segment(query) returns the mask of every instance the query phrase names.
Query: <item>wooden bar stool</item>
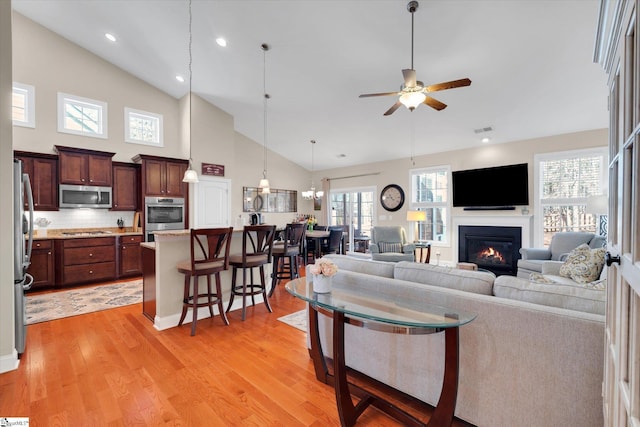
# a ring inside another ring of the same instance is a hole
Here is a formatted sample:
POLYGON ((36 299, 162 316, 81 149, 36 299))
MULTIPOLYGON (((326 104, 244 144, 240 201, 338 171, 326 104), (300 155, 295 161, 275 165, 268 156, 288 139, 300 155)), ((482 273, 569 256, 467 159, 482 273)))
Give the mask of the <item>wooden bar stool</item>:
POLYGON ((272 312, 266 291, 266 286, 264 270, 265 265, 271 263, 272 259, 273 244, 276 230, 276 225, 244 226, 242 245, 242 253, 238 254, 232 254, 229 258, 229 263, 232 268, 232 285, 230 298, 226 312, 230 311, 235 295, 242 296, 242 320, 245 321, 246 309, 246 297, 251 296, 252 305, 255 305, 255 295, 262 294, 264 302, 269 312, 272 312), (260 278, 260 284, 254 283, 253 269, 259 266, 260 278), (238 269, 242 269, 242 286, 236 283, 238 269), (247 269, 249 269, 250 275, 250 283, 247 283, 247 269))
POLYGON ((303 223, 291 223, 286 225, 283 242, 278 242, 274 243, 273 253, 274 263, 273 261, 272 282, 269 297, 272 296, 278 282, 283 279, 293 279, 299 277, 297 263, 297 259, 300 255, 304 255, 304 249, 306 225, 303 223), (287 258, 288 263, 284 262, 287 258))
POLYGON ((229 269, 229 252, 233 227, 228 228, 196 229, 191 229, 190 253, 192 258, 177 263, 178 272, 185 274, 183 308, 178 326, 182 325, 188 310, 191 306, 193 317, 191 331, 191 336, 195 335, 198 308, 207 306, 212 317, 214 316, 213 309, 214 304, 218 304, 218 310, 225 324, 229 324, 222 303, 222 295, 220 279, 220 272, 229 269), (198 284, 200 276, 207 276, 207 293, 201 293, 198 284), (212 292, 211 281, 211 275, 215 275, 215 292, 212 292), (206 297, 206 301, 199 301, 206 297))

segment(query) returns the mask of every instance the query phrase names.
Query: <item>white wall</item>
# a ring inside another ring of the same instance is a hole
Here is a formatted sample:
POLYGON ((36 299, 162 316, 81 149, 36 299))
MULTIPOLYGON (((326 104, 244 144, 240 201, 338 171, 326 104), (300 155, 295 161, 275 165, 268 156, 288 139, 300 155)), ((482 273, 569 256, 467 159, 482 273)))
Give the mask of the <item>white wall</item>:
MULTIPOLYGON (((362 187, 376 185, 378 198, 376 225, 402 225, 409 231, 412 225, 406 222, 406 213, 410 208, 410 170, 427 167, 449 165, 452 171, 520 163, 529 163, 529 178, 530 214, 534 214, 534 171, 533 162, 535 154, 594 147, 606 147, 608 135, 608 129, 597 129, 590 131, 580 132, 501 144, 478 144, 477 148, 439 153, 416 157, 414 166, 408 158, 397 160, 314 172, 314 182, 319 182, 321 177, 332 178, 365 174, 378 173, 380 174, 349 179, 331 180, 331 189, 362 187), (407 201, 401 210, 391 213, 384 210, 379 202, 379 192, 387 185, 392 183, 398 184, 404 189, 407 201), (380 221, 381 215, 387 218, 380 221)), ((521 210, 511 211, 468 212, 460 208, 452 208, 452 216, 477 215, 522 215, 521 210)), ((441 253, 441 260, 450 261, 454 260, 451 244, 437 248, 441 253)), ((453 232, 449 226, 449 233, 453 232)))
POLYGON ((0 200, 4 206, 9 208, 0 209, 0 264, 0 373, 17 367, 18 360, 15 351, 14 324, 13 259, 14 255, 13 240, 13 201, 12 183, 13 179, 12 154, 11 90, 12 86, 12 64, 11 1, 0 1, 0 8, 0 200))

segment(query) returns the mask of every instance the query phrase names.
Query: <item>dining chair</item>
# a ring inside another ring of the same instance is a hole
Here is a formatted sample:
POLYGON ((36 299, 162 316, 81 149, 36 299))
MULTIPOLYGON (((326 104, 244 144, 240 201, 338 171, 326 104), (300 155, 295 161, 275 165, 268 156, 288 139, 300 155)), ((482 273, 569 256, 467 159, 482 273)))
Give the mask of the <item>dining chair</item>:
POLYGON ((329 227, 329 237, 322 243, 321 248, 321 255, 330 254, 336 254, 340 253, 342 238, 343 240, 343 229, 340 225, 340 227, 329 227))
POLYGON ((299 277, 297 258, 304 253, 305 243, 306 225, 303 223, 291 223, 286 225, 284 236, 284 241, 275 243, 273 249, 273 261, 272 282, 269 297, 273 295, 276 286, 279 281, 283 279, 293 279, 299 277))
POLYGON ((242 242, 242 252, 230 255, 229 259, 229 263, 232 268, 232 284, 230 298, 226 312, 229 313, 236 295, 242 297, 242 319, 244 322, 246 315, 246 297, 251 296, 252 307, 255 305, 255 295, 263 295, 263 301, 269 312, 272 312, 266 291, 266 286, 264 270, 265 265, 271 263, 274 239, 276 232, 276 225, 252 225, 254 226, 244 226, 242 242), (253 268, 259 268, 260 280, 259 284, 254 282, 253 268), (242 285, 237 285, 237 273, 238 269, 242 269, 242 285), (249 270, 250 276, 250 283, 247 283, 247 270, 249 270))
POLYGON ((208 307, 211 317, 214 318, 213 305, 217 304, 219 313, 225 325, 229 325, 223 306, 220 278, 220 272, 229 269, 229 252, 233 227, 224 228, 190 229, 190 259, 178 262, 176 266, 179 272, 185 274, 183 306, 181 317, 177 326, 182 325, 188 310, 191 306, 193 317, 191 331, 191 336, 195 335, 198 307, 208 307), (207 292, 200 291, 199 279, 202 275, 207 277, 207 292), (211 275, 215 275, 215 292, 212 292, 211 275), (204 297, 207 301, 201 301, 204 297))

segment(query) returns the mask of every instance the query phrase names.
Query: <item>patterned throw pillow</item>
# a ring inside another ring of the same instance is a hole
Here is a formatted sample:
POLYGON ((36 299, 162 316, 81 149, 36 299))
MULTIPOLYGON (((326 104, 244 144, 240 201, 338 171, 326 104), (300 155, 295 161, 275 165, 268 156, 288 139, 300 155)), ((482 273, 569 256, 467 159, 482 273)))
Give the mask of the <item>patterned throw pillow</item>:
POLYGON ((379 242, 378 245, 381 254, 382 253, 386 253, 391 252, 398 253, 402 253, 402 245, 401 243, 379 242))
POLYGON ((604 265, 605 248, 590 249, 587 244, 583 244, 571 251, 566 261, 560 268, 560 276, 567 277, 581 284, 592 282, 598 279, 604 265))

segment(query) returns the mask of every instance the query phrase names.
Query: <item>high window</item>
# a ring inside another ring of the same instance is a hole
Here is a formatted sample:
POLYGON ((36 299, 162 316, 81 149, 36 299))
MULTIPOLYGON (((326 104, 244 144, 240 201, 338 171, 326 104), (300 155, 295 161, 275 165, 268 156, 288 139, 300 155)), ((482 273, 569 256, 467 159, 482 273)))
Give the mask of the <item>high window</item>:
POLYGON ((125 142, 156 146, 163 147, 163 116, 158 114, 133 109, 129 108, 125 108, 124 116, 125 130, 125 142))
POLYGON ((606 148, 598 149, 580 150, 558 153, 539 154, 535 156, 536 191, 536 200, 539 200, 536 217, 542 219, 536 225, 538 237, 545 246, 549 244, 552 236, 557 232, 572 231, 582 231, 597 232, 597 221, 602 212, 589 212, 588 206, 595 196, 604 194, 607 187, 606 167, 607 152, 606 148))
POLYGON ((13 83, 12 104, 12 116, 13 124, 19 126, 35 128, 35 87, 28 85, 15 82, 13 83))
POLYGON ((85 98, 58 92, 58 132, 80 135, 99 138, 107 138, 107 104, 100 101, 85 98))
POLYGON ((418 235, 416 240, 436 242, 448 245, 449 239, 450 189, 450 181, 451 173, 449 165, 431 168, 415 169, 410 171, 411 179, 411 210, 417 210, 426 211, 426 221, 418 223, 418 235))

